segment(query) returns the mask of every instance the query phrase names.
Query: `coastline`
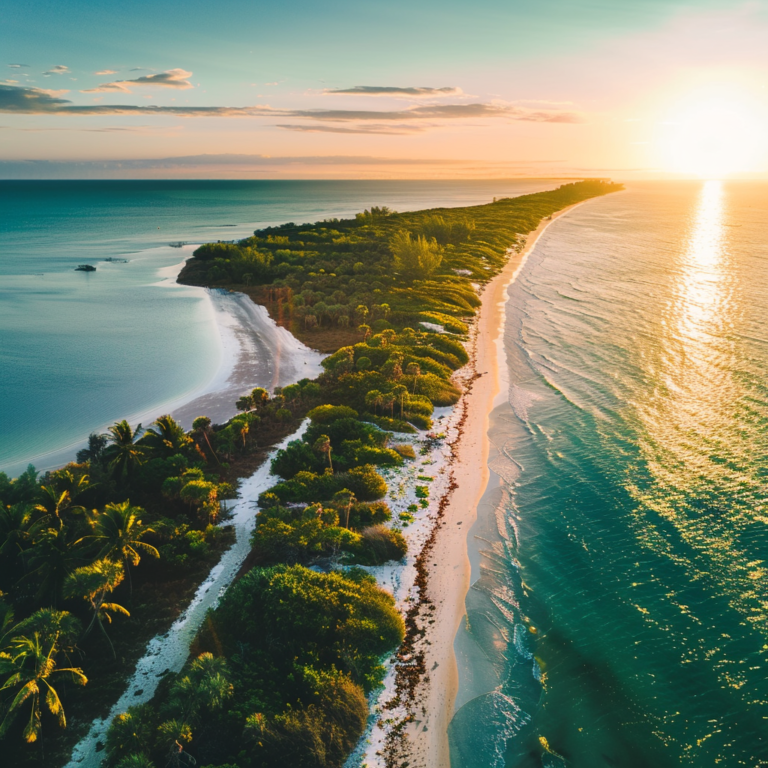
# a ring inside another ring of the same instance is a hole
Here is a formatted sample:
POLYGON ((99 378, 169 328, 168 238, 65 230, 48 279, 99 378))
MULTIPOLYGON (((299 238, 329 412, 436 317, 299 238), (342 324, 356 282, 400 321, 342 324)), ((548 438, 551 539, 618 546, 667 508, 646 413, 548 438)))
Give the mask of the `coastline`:
POLYGON ((478 507, 488 487, 490 478, 489 466, 490 442, 488 435, 490 415, 507 382, 503 337, 507 292, 539 238, 551 223, 583 203, 577 203, 552 215, 527 236, 524 247, 512 255, 503 270, 487 284, 481 295, 482 304, 472 332, 470 370, 470 386, 458 406, 461 411, 460 433, 452 448, 451 474, 453 481, 429 554, 426 596, 433 609, 428 616, 422 615, 424 633, 418 646, 423 655, 426 674, 411 703, 411 710, 423 712, 423 720, 414 720, 406 730, 410 745, 409 754, 420 768, 450 768, 448 728, 452 718, 459 685, 458 667, 454 644, 458 630, 465 615, 465 600, 470 587, 471 569, 468 547, 468 534, 477 517, 478 507))
MULTIPOLYGON (((145 427, 161 415, 169 413, 186 429, 190 429, 195 417, 207 414, 215 424, 225 422, 237 413, 235 402, 239 396, 259 385, 271 391, 277 386, 283 386, 302 378, 313 378, 320 374, 323 355, 309 348, 272 320, 264 306, 254 304, 246 294, 179 284, 177 278, 196 245, 187 245, 180 249, 186 258, 178 263, 158 269, 153 287, 196 292, 205 300, 219 348, 219 357, 217 367, 203 384, 159 404, 121 416, 132 425, 142 423, 145 427)), ((87 446, 87 436, 58 448, 10 463, 1 469, 12 477, 23 472, 30 463, 40 472, 56 469, 74 460, 77 451, 87 446)), ((91 430, 98 433, 105 432, 114 420, 91 430)))

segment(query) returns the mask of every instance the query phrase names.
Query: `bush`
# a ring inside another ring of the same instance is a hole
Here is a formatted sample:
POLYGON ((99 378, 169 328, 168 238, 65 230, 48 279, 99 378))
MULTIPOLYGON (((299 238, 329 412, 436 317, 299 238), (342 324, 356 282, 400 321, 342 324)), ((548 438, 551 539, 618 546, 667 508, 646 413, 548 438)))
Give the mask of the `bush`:
POLYGON ((347 406, 339 405, 331 405, 325 404, 317 407, 311 410, 307 413, 307 417, 314 422, 318 424, 325 424, 343 418, 355 418, 359 415, 357 411, 347 406))
POLYGON ((284 479, 289 479, 295 476, 298 472, 305 471, 315 472, 321 469, 322 463, 319 457, 308 444, 300 440, 295 440, 288 443, 285 449, 279 449, 271 463, 271 472, 284 479))
POLYGON ((382 525, 374 525, 363 530, 356 554, 359 563, 367 565, 381 565, 389 561, 402 559, 407 553, 407 544, 401 533, 390 529, 382 525))
POLYGON ((418 428, 422 430, 428 430, 432 428, 432 420, 427 416, 423 416, 422 414, 414 413, 406 413, 406 417, 410 423, 414 424, 418 428))
POLYGON ((414 449, 412 445, 405 443, 400 444, 395 444, 390 447, 397 452, 405 459, 415 459, 415 453, 414 449))

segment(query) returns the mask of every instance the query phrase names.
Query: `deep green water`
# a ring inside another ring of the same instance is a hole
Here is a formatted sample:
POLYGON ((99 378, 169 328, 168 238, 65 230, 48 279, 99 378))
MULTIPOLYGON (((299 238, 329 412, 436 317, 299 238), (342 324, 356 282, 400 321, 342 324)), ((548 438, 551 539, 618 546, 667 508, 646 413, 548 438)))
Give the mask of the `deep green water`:
POLYGON ((79 442, 117 420, 158 411, 189 398, 216 377, 222 357, 212 306, 204 290, 177 286, 172 276, 163 282, 159 272, 190 256, 167 245, 176 242, 196 243, 247 236, 256 228, 290 221, 303 222, 353 214, 372 205, 387 205, 397 210, 486 203, 496 196, 511 196, 557 187, 554 180, 502 181, 0 181, 0 471, 20 472, 30 460, 43 469, 71 459, 79 442), (77 273, 73 267, 82 262, 98 265, 96 273, 77 273), (104 262, 109 257, 128 259, 126 264, 104 262))
POLYGON ((626 192, 587 203, 548 228, 510 292, 505 342, 509 363, 510 391, 492 418, 495 482, 470 539, 475 583, 468 597, 468 626, 457 637, 461 676, 458 710, 451 728, 453 768, 554 766, 652 768, 768 765, 768 184, 710 182, 631 185, 626 192), (492 507, 505 494, 497 519, 492 507))

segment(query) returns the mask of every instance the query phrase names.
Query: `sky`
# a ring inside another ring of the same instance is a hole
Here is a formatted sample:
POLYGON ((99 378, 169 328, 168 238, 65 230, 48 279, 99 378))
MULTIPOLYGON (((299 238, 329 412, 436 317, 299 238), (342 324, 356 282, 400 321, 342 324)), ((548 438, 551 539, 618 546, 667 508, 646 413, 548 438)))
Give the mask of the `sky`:
POLYGON ((768 177, 768 0, 745 2, 658 0, 440 0, 392 0, 386 3, 239 0, 107 3, 90 0, 7 0, 0 19, 0 178, 106 177, 195 178, 463 178, 584 175, 641 178, 723 176, 768 177))

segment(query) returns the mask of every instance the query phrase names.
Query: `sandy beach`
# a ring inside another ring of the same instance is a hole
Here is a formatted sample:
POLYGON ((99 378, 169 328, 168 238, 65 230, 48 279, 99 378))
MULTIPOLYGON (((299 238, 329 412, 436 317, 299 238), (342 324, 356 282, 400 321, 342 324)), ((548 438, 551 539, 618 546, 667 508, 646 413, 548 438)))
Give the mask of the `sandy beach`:
POLYGON ((535 231, 529 234, 522 249, 512 254, 504 270, 487 285, 482 294, 482 305, 472 333, 469 387, 459 404, 459 438, 453 443, 452 482, 431 544, 422 563, 427 576, 426 596, 422 596, 422 607, 414 617, 417 625, 426 632, 417 642, 419 651, 423 653, 425 673, 407 707, 415 717, 406 729, 407 745, 403 745, 413 765, 419 768, 450 768, 450 760, 447 730, 453 715, 458 686, 458 672, 453 642, 465 613, 465 599, 470 586, 471 571, 467 548, 467 534, 476 518, 478 506, 489 482, 489 417, 504 380, 504 365, 502 341, 507 291, 540 236, 551 222, 578 206, 571 206, 543 221, 535 231))

